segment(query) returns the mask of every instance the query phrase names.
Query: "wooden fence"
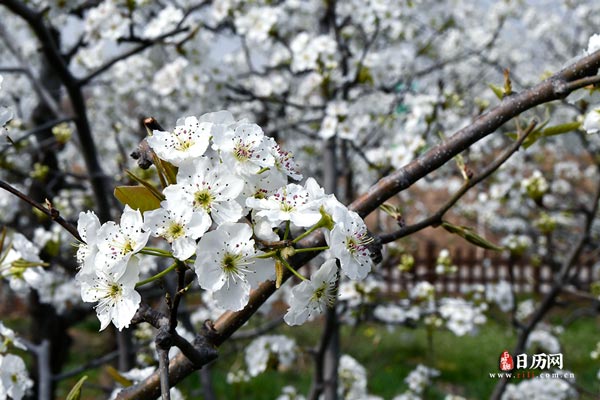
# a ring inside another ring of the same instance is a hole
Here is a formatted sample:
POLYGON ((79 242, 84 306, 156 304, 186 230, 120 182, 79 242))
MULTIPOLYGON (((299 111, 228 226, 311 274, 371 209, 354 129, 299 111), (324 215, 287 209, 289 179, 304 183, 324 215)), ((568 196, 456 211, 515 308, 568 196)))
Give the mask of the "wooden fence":
MULTIPOLYGON (((426 281, 432 283, 438 293, 451 294, 464 293, 476 284, 486 285, 506 281, 513 284, 516 293, 545 293, 549 291, 557 275, 557 271, 548 265, 534 265, 528 258, 508 258, 497 252, 485 251, 482 256, 475 247, 466 251, 459 248, 451 251, 450 255, 453 265, 457 266, 457 272, 450 274, 436 274, 437 258, 441 248, 432 243, 428 243, 424 250, 413 255, 415 261, 411 271, 401 271, 398 267, 399 260, 389 260, 385 261, 374 269, 373 273, 385 282, 385 291, 389 294, 408 292, 417 282, 426 281)), ((568 279, 568 283, 579 290, 588 291, 591 283, 600 279, 600 267, 594 273, 594 265, 598 260, 582 257, 568 279)), ((301 272, 309 276, 313 269, 309 267, 301 272)))
MULTIPOLYGON (((457 272, 450 274, 436 274, 437 259, 440 249, 430 242, 424 251, 412 256, 416 259, 413 268, 409 271, 400 271, 396 263, 386 263, 381 265, 380 273, 384 279, 388 293, 396 293, 410 290, 417 282, 427 281, 435 285, 437 292, 450 294, 463 293, 476 284, 486 285, 506 281, 512 283, 516 293, 545 293, 549 291, 556 278, 558 272, 549 265, 534 265, 529 259, 522 257, 507 257, 497 252, 484 252, 483 256, 477 254, 477 249, 473 248, 466 251, 459 248, 452 251, 450 255, 453 265, 457 266, 457 272)), ((582 257, 573 270, 566 283, 580 290, 588 291, 593 280, 600 279, 598 271, 594 272, 595 259, 582 257)))

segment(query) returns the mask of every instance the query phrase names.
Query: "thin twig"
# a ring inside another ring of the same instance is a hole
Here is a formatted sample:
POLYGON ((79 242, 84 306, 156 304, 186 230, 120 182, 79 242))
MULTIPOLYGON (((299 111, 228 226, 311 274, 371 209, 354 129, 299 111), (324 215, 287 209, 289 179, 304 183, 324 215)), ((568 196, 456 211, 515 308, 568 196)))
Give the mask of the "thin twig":
POLYGON ((142 51, 162 41, 167 38, 186 31, 189 30, 189 27, 178 28, 174 29, 155 38, 143 42, 138 46, 115 57, 104 64, 86 76, 78 80, 77 85, 81 87, 85 85, 98 76, 110 69, 113 65, 142 51))
MULTIPOLYGON (((55 126, 64 122, 69 122, 73 120, 73 117, 64 117, 47 122, 36 127, 24 133, 17 139, 12 141, 12 145, 17 144, 38 133, 41 131, 52 128, 55 126)), ((0 151, 0 155, 4 154, 7 150, 11 148, 11 146, 8 146, 0 151)))
POLYGON ((0 36, 9 50, 21 65, 21 66, 12 70, 5 69, 5 72, 20 72, 26 75, 30 82, 40 101, 44 103, 54 115, 58 118, 62 117, 63 114, 58 104, 54 98, 35 75, 33 70, 28 66, 27 62, 16 46, 14 46, 17 42, 9 33, 5 26, 0 21, 0 36))
POLYGON ((1 188, 11 193, 19 198, 23 201, 29 204, 42 212, 60 225, 66 230, 75 238, 80 242, 85 243, 85 242, 80 236, 75 226, 64 219, 60 216, 60 212, 55 208, 47 208, 43 206, 39 203, 27 195, 21 192, 6 182, 0 179, 0 188, 1 188))
POLYGON ((119 356, 119 352, 120 351, 116 350, 98 358, 94 359, 87 363, 71 370, 53 376, 52 379, 57 382, 66 379, 79 375, 84 372, 88 370, 96 368, 100 366, 108 363, 118 358, 119 356))
POLYGON ((464 182, 460 189, 436 212, 432 215, 417 223, 402 228, 394 232, 380 235, 379 238, 383 244, 392 242, 401 238, 430 226, 435 226, 440 224, 445 213, 457 203, 467 191, 488 177, 502 165, 519 149, 523 142, 534 129, 537 123, 536 121, 533 121, 513 145, 506 150, 502 155, 478 175, 464 182))

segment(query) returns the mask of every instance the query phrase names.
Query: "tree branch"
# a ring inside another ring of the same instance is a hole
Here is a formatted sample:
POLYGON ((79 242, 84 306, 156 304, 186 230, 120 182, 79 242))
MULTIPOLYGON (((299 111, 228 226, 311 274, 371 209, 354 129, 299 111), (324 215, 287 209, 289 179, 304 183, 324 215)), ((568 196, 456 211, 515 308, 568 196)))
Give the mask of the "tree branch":
POLYGON ((445 213, 453 207, 463 196, 469 190, 488 177, 502 165, 519 149, 523 142, 534 129, 537 123, 533 121, 513 145, 506 150, 501 156, 475 177, 467 180, 455 194, 436 212, 432 215, 417 223, 402 228, 394 232, 387 234, 383 234, 379 236, 382 244, 385 244, 394 241, 430 226, 435 226, 440 224, 445 213))
POLYGON ((148 48, 162 41, 167 38, 182 32, 188 31, 189 27, 178 28, 174 29, 155 38, 143 42, 139 45, 110 60, 83 78, 79 79, 77 82, 77 86, 83 86, 87 84, 95 78, 108 70, 115 64, 123 60, 143 51, 148 48))
POLYGON ((0 188, 5 190, 16 196, 23 201, 29 204, 42 212, 60 225, 79 241, 85 243, 79 234, 76 227, 67 221, 62 218, 59 211, 51 206, 50 203, 50 208, 46 208, 25 194, 21 192, 6 182, 0 179, 0 188))
POLYGON ((43 84, 41 84, 40 79, 37 79, 34 72, 27 64, 19 50, 14 45, 16 42, 9 34, 4 24, 0 23, 0 35, 5 45, 17 60, 21 66, 16 68, 3 68, 3 72, 21 73, 25 74, 29 80, 40 101, 42 102, 51 110, 55 117, 60 118, 63 114, 59 106, 51 94, 46 89, 43 84))

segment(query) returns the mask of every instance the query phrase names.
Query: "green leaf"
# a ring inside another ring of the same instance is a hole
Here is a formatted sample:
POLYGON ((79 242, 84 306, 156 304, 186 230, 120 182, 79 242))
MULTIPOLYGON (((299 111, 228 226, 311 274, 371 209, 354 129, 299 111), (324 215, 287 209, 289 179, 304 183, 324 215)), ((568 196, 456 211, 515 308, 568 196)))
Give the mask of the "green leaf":
POLYGON ((527 148, 531 146, 538 140, 545 137, 549 137, 558 135, 566 133, 577 130, 581 126, 581 122, 570 122, 549 127, 545 129, 537 129, 533 132, 529 136, 523 143, 524 148, 527 148))
POLYGON ((379 206, 380 209, 387 214, 394 218, 398 217, 397 216, 402 214, 401 210, 399 207, 388 204, 389 203, 384 203, 379 206))
POLYGON ((450 233, 459 235, 460 236, 469 242, 477 246, 482 248, 491 250, 500 251, 504 250, 503 247, 498 246, 479 235, 469 227, 461 226, 454 225, 444 221, 441 226, 450 233))
POLYGON ((374 80, 370 70, 368 67, 362 66, 358 72, 357 81, 360 84, 369 84, 373 85, 374 84, 374 80))
POLYGON ((493 84, 489 84, 488 86, 494 93, 499 100, 502 100, 504 96, 504 92, 503 88, 493 84))
POLYGON ((505 134, 507 135, 507 136, 513 140, 515 140, 515 142, 518 138, 518 134, 514 132, 509 132, 505 134))
POLYGON ((165 196, 153 185, 149 182, 137 176, 130 171, 129 170, 125 170, 126 174, 132 179, 144 186, 160 201, 165 200, 165 196))
POLYGON ((80 400, 81 398, 81 391, 83 383, 87 380, 88 376, 86 375, 81 378, 73 387, 68 394, 66 398, 66 400, 80 400))
POLYGON ((111 366, 107 366, 106 365, 105 370, 108 374, 108 375, 112 377, 114 381, 120 384, 124 387, 128 387, 132 385, 133 383, 132 381, 126 378, 117 370, 113 367, 111 366))
POLYGON ((114 191, 114 196, 122 203, 128 205, 133 209, 138 209, 142 212, 156 209, 160 207, 160 200, 156 198, 154 194, 145 186, 117 186, 114 191))
POLYGON ((176 182, 176 177, 178 170, 179 169, 172 164, 168 162, 161 159, 161 165, 164 171, 165 176, 169 184, 175 184, 176 182))

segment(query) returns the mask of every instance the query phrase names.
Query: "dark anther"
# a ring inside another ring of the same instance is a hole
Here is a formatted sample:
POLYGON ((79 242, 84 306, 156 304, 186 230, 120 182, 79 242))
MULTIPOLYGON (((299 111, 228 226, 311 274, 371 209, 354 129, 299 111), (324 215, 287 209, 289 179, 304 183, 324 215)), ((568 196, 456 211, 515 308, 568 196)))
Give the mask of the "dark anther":
POLYGON ((382 253, 382 244, 381 240, 378 236, 372 235, 369 231, 369 236, 373 239, 370 243, 366 244, 369 250, 371 259, 376 264, 377 264, 381 262, 383 258, 382 253))

